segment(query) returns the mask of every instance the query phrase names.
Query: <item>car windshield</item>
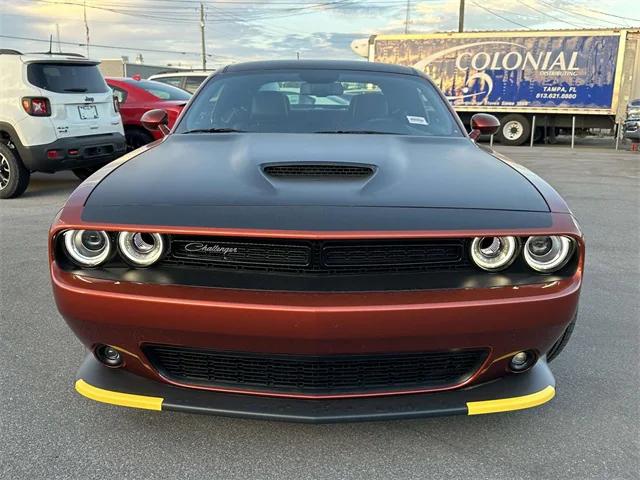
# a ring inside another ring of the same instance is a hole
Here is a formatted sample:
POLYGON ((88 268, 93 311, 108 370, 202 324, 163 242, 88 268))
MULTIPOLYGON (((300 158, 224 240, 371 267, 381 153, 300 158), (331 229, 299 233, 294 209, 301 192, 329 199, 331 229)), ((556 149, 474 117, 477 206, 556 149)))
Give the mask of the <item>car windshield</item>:
POLYGON ((433 86, 421 76, 367 71, 300 69, 229 73, 214 76, 199 93, 177 128, 176 133, 195 133, 239 131, 243 132, 314 133, 349 133, 436 136, 459 136, 463 133, 446 103, 433 86))
POLYGON ((188 92, 179 88, 166 84, 154 81, 146 80, 140 80, 138 81, 132 80, 128 82, 132 85, 140 88, 162 100, 183 100, 187 101, 191 98, 191 94, 188 92))

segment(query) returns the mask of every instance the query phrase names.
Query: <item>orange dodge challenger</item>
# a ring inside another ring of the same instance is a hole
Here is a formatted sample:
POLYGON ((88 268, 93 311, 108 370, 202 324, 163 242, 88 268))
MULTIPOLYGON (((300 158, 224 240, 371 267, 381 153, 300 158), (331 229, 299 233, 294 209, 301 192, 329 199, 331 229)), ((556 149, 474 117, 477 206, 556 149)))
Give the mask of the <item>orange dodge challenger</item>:
POLYGON ((50 269, 56 303, 64 319, 89 351, 75 382, 77 392, 96 401, 132 407, 294 421, 325 422, 404 418, 449 414, 480 414, 528 408, 545 403, 555 395, 555 381, 548 364, 566 345, 575 324, 584 262, 584 243, 578 224, 560 196, 538 176, 475 142, 478 135, 494 133, 499 126, 496 118, 481 114, 474 116, 470 135, 435 85, 419 71, 405 67, 362 62, 286 61, 237 64, 218 70, 200 88, 169 133, 166 113, 158 109, 144 114, 145 127, 166 132, 166 136, 102 168, 77 188, 56 218, 50 230, 50 269))

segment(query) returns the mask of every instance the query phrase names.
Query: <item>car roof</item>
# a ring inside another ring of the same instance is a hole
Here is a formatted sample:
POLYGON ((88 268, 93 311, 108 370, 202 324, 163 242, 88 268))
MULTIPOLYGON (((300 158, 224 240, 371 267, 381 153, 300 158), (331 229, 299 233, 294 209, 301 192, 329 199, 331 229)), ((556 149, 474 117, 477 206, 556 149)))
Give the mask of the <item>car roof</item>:
POLYGON ((229 65, 222 70, 224 72, 235 72, 267 70, 306 69, 347 70, 367 71, 387 73, 394 73, 414 75, 418 75, 418 73, 414 68, 398 65, 364 61, 334 60, 276 60, 272 61, 262 61, 238 63, 229 65))
POLYGON ((18 56, 23 63, 76 63, 93 65, 97 65, 101 62, 95 60, 89 59, 79 54, 71 53, 48 53, 23 53, 13 54, 18 56))

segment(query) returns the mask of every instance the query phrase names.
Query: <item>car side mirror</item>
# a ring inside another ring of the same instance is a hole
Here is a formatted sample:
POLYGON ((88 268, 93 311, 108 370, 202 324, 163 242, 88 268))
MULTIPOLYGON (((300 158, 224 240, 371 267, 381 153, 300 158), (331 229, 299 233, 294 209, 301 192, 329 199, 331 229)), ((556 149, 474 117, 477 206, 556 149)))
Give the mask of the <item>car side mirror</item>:
POLYGON ((146 112, 142 115, 141 120, 142 125, 149 131, 160 131, 163 135, 167 135, 170 131, 168 127, 168 115, 166 111, 162 109, 154 109, 146 112))
POLYGON ((469 135, 474 141, 478 139, 480 135, 494 135, 499 131, 500 125, 499 119, 492 115, 483 113, 479 113, 472 116, 470 124, 471 124, 471 131, 469 135))

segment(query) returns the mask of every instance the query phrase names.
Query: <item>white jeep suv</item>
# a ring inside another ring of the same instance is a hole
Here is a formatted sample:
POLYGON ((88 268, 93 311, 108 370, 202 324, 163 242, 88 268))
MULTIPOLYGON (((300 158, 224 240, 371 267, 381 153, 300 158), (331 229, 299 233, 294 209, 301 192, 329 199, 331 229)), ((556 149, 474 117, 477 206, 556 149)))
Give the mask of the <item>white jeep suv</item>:
POLYGON ((0 50, 0 198, 10 198, 20 196, 27 188, 31 172, 46 172, 51 173, 62 170, 73 170, 78 177, 85 178, 94 170, 125 153, 126 147, 122 121, 112 92, 105 82, 97 67, 98 63, 75 54, 22 54, 14 50, 0 50))

